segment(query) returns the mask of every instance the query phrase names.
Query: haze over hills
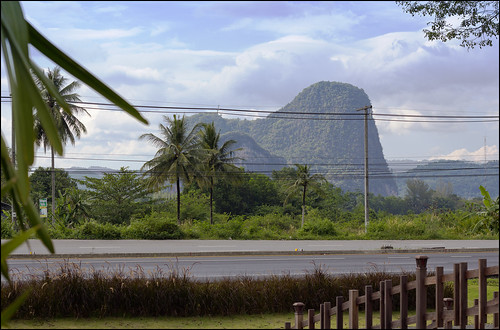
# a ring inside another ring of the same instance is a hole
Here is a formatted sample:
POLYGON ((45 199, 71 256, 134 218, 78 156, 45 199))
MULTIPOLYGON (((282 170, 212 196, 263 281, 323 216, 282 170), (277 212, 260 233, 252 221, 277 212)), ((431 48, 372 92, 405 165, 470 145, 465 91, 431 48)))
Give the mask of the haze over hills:
MULTIPOLYGON (((347 191, 363 191, 364 129, 363 113, 355 110, 371 105, 370 100, 363 90, 347 83, 321 81, 307 87, 287 105, 263 119, 248 120, 236 119, 226 119, 216 114, 200 114, 188 117, 192 124, 199 122, 214 122, 216 127, 223 133, 236 132, 247 134, 272 155, 284 158, 289 167, 296 163, 313 165, 313 171, 324 174, 329 181, 347 191)), ((379 174, 379 178, 374 178, 369 192, 386 196, 397 194, 397 186, 391 175, 383 154, 375 122, 368 119, 368 142, 370 172, 379 174)))
MULTIPOLYGON (((312 165, 313 172, 324 174, 330 182, 346 191, 363 191, 364 165, 364 120, 363 111, 355 111, 371 104, 369 98, 362 89, 346 83, 322 81, 307 87, 285 106, 263 118, 251 120, 245 119, 229 119, 213 113, 199 114, 185 117, 189 124, 214 122, 216 128, 221 134, 221 143, 230 139, 237 141, 235 148, 242 148, 234 154, 241 159, 235 164, 244 167, 246 171, 271 175, 272 171, 298 163, 312 165)), ((368 138, 370 185, 370 192, 376 195, 387 195, 405 196, 407 179, 422 179, 434 190, 446 188, 448 192, 465 198, 480 197, 479 184, 483 185, 494 196, 498 196, 498 161, 492 161, 484 164, 462 161, 394 161, 388 164, 384 157, 375 122, 369 117, 368 124, 368 138)), ((102 172, 115 170, 96 167, 91 167, 88 172, 77 171, 70 175, 82 179, 84 175, 102 177, 102 172)))

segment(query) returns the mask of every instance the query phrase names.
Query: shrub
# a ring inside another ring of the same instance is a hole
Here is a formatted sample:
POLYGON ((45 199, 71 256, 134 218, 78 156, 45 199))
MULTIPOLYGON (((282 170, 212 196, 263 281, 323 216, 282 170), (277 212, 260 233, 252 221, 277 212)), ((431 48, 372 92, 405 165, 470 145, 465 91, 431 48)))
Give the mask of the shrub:
POLYGON ((130 225, 124 228, 123 233, 123 238, 128 239, 149 239, 153 240, 170 239, 182 239, 184 236, 176 222, 175 216, 167 212, 153 212, 149 215, 147 215, 142 218, 132 219, 130 225))
POLYGON ((15 232, 13 226, 12 219, 10 216, 10 212, 4 212, 1 216, 1 238, 4 239, 12 238, 15 232))
POLYGON ((110 223, 99 223, 94 220, 89 220, 80 225, 75 228, 75 238, 82 239, 118 239, 122 238, 121 233, 122 227, 118 225, 114 225, 110 223))

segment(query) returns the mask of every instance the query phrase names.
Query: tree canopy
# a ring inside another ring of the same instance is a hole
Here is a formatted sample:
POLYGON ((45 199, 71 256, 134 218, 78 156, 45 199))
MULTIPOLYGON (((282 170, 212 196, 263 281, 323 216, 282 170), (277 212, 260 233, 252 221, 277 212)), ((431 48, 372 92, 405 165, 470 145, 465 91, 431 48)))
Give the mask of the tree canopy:
POLYGON ((416 14, 423 16, 434 16, 434 21, 428 22, 430 29, 424 29, 425 36, 430 40, 440 40, 444 42, 454 39, 461 40, 461 46, 472 50, 475 46, 484 47, 493 45, 492 38, 498 39, 499 29, 499 1, 395 1, 398 5, 402 6, 404 11, 414 16, 416 14), (456 18, 458 18, 458 24, 453 24, 456 18))

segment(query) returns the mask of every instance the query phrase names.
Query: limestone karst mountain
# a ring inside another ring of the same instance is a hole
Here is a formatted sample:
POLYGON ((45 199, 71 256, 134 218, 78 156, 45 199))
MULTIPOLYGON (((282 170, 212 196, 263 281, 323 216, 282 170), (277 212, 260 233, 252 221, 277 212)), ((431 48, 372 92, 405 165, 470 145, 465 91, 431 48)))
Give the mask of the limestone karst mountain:
MULTIPOLYGON (((306 88, 284 107, 263 119, 248 120, 224 118, 216 114, 199 114, 188 118, 192 122, 214 122, 216 127, 222 133, 237 132, 241 138, 247 140, 244 135, 248 135, 262 148, 271 154, 262 156, 255 152, 252 159, 246 159, 246 163, 257 162, 257 157, 282 157, 290 167, 296 163, 313 165, 313 171, 324 174, 329 181, 347 191, 363 191, 364 137, 364 125, 363 112, 355 110, 371 105, 370 100, 363 90, 350 84, 337 82, 321 81, 306 88)), ((370 193, 386 195, 397 194, 397 187, 385 160, 376 125, 371 116, 368 121, 368 140, 370 179, 370 193)))

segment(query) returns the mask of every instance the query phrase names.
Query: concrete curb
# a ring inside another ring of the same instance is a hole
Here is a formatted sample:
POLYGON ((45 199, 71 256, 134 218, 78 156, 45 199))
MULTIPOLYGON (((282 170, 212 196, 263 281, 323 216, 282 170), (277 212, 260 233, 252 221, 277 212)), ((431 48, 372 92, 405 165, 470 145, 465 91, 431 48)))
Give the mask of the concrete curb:
POLYGON ((354 254, 376 254, 421 253, 425 254, 430 253, 456 253, 491 252, 499 252, 499 248, 468 248, 448 249, 441 247, 432 247, 434 248, 412 249, 391 249, 369 250, 350 250, 310 251, 231 251, 209 252, 187 252, 165 253, 122 253, 68 254, 18 254, 10 255, 7 259, 55 259, 84 258, 154 258, 177 257, 204 256, 234 256, 257 255, 288 255, 292 256, 303 255, 331 255, 354 254))

